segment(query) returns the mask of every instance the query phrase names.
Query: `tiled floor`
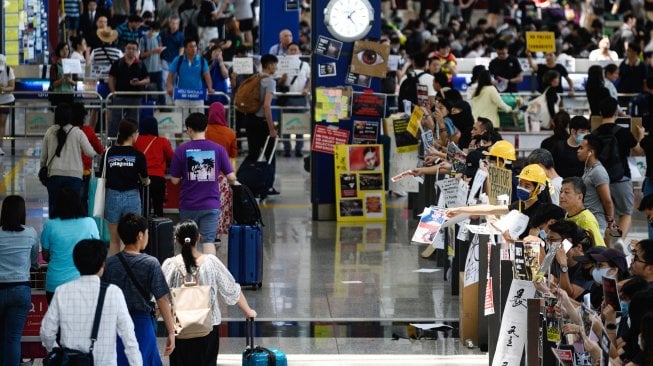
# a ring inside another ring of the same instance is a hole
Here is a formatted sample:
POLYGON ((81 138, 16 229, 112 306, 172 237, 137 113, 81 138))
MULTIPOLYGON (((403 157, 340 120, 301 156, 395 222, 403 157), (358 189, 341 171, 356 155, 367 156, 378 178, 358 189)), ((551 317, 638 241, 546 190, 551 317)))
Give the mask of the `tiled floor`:
MULTIPOLYGON (((292 365, 487 365, 487 356, 478 350, 465 348, 457 338, 457 331, 430 333, 419 339, 408 337, 418 335, 409 322, 452 322, 456 327, 459 316, 458 296, 451 296, 451 287, 444 279, 443 270, 428 274, 413 272, 421 268, 436 268, 435 261, 420 258, 421 246, 408 244, 416 222, 408 218, 405 198, 388 198, 388 222, 356 225, 331 222, 315 222, 311 220, 309 174, 303 171, 301 158, 278 158, 276 187, 282 195, 264 201, 261 206, 264 219, 264 272, 263 287, 259 290, 245 290, 249 303, 258 313, 257 344, 277 347, 287 352, 292 365)), ((29 206, 28 224, 40 229, 46 217, 47 193, 37 180, 39 141, 19 141, 17 155, 0 157, 0 195, 19 194, 26 196, 29 206)), ((223 319, 227 335, 221 339, 220 365, 239 365, 244 343, 241 332, 243 316, 238 307, 223 307, 223 319)), ((637 212, 634 217, 633 237, 643 238, 645 226, 644 218, 637 212)), ((220 248, 218 256, 226 261, 226 245, 220 248)))

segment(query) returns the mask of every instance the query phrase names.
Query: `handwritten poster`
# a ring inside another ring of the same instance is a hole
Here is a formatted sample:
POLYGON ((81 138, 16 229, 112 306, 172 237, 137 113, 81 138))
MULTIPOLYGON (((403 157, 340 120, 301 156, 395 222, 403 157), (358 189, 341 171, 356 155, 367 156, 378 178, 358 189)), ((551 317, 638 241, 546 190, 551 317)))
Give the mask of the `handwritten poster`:
POLYGON ((319 125, 315 129, 313 137, 312 150, 315 151, 330 154, 334 154, 334 146, 337 144, 346 144, 348 141, 350 132, 347 130, 319 125))
POLYGON ((511 198, 512 192, 512 171, 508 169, 502 168, 495 166, 491 166, 488 168, 489 184, 489 189, 488 196, 490 204, 497 205, 497 197, 504 194, 511 198))
POLYGON ((527 300, 535 297, 535 287, 531 281, 513 280, 510 289, 507 302, 505 306, 493 361, 492 366, 519 366, 520 364, 526 340, 527 326, 527 300))
POLYGON ((470 245, 467 256, 465 264, 464 273, 464 288, 479 282, 479 248, 479 244, 480 240, 478 234, 475 234, 472 239, 470 245))
POLYGON ((339 88, 316 88, 315 120, 336 123, 341 119, 347 119, 349 115, 349 99, 351 94, 350 90, 339 88))
POLYGON ((442 179, 437 181, 436 184, 441 190, 444 200, 445 207, 449 208, 451 207, 455 207, 457 202, 458 194, 458 188, 459 186, 457 178, 448 178, 442 179))
POLYGON ((232 63, 232 68, 234 72, 240 75, 248 75, 253 74, 254 70, 254 60, 250 57, 234 57, 232 63))

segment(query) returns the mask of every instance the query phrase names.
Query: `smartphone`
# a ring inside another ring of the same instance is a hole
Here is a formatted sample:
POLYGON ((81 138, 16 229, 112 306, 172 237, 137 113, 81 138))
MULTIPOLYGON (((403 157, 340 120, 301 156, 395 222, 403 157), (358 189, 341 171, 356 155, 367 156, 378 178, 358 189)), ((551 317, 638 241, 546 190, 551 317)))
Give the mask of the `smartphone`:
POLYGON ((572 247, 573 247, 573 244, 569 241, 570 240, 564 239, 562 243, 564 249, 566 254, 572 247))

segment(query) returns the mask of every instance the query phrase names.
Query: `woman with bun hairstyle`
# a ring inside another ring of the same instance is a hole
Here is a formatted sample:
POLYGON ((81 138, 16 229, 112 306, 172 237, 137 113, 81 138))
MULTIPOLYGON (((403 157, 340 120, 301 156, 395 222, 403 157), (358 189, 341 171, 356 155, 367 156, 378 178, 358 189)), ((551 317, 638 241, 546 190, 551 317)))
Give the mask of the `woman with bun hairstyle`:
POLYGON ((247 318, 254 318, 258 315, 255 310, 251 309, 239 285, 225 266, 216 256, 203 254, 196 249, 197 242, 201 244, 198 225, 193 220, 187 220, 178 224, 175 229, 175 240, 181 247, 181 254, 171 258, 166 259, 162 266, 163 273, 170 288, 177 288, 182 287, 184 278, 188 272, 196 274, 200 285, 211 287, 211 302, 213 321, 213 329, 207 336, 188 339, 177 339, 175 343, 175 349, 170 356, 170 366, 195 365, 216 365, 219 349, 219 339, 218 328, 221 321, 221 314, 218 299, 218 294, 227 305, 238 305, 247 318))

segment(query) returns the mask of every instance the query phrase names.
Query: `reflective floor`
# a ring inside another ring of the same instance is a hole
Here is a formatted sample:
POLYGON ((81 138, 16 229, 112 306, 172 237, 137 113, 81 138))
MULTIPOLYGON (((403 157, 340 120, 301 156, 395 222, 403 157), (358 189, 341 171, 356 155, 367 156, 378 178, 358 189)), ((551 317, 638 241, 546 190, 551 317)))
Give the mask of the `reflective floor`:
MULTIPOLYGON (((478 350, 465 348, 458 338, 458 296, 451 296, 451 285, 444 280, 444 269, 436 267, 436 261, 420 257, 423 246, 408 244, 417 221, 409 218, 406 198, 388 198, 388 220, 384 223, 356 224, 338 224, 334 222, 315 222, 311 220, 309 174, 304 172, 302 159, 278 157, 276 187, 282 194, 266 200, 261 205, 264 222, 264 275, 262 288, 258 290, 247 289, 245 293, 250 304, 258 313, 255 343, 280 348, 288 354, 292 365, 487 365, 487 356, 478 350), (422 323, 444 322, 453 326, 454 330, 420 332, 408 323, 422 323), (417 273, 418 269, 439 269, 432 273, 417 273)), ((15 156, 0 157, 0 195, 22 194, 28 202, 28 224, 40 230, 47 216, 47 192, 37 179, 39 140, 18 142, 15 156)), ((240 365, 240 354, 244 348, 243 315, 237 307, 222 307, 223 322, 219 365, 240 365)), ((638 212, 634 215, 632 238, 643 238, 645 227, 644 217, 638 212)), ((218 256, 226 263, 226 244, 218 250, 218 256)), ((5 141, 5 152, 11 150, 5 141)))

